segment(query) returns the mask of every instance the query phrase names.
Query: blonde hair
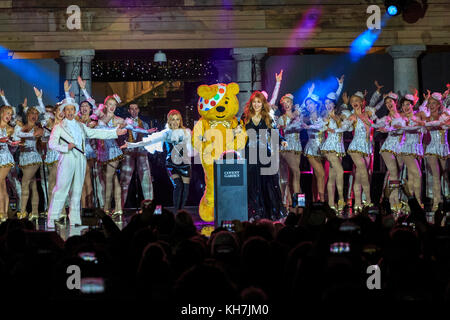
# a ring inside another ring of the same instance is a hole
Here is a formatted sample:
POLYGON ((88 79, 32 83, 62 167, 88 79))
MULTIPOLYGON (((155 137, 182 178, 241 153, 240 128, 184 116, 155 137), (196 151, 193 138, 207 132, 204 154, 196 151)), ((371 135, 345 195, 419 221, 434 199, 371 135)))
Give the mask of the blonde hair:
MULTIPOLYGON (((428 99, 431 100, 433 100, 437 102, 439 104, 439 108, 438 111, 440 115, 443 111, 444 110, 444 106, 442 100, 440 100, 432 97, 432 96, 428 99)), ((431 111, 429 107, 427 108, 431 111)))
POLYGON ((5 106, 7 105, 3 106, 0 109, 0 122, 2 118, 2 115, 5 111, 10 110, 13 115, 14 111, 12 107, 10 106, 5 106))
POLYGON ((361 101, 362 105, 361 107, 361 111, 364 111, 365 109, 366 102, 365 99, 362 98, 358 95, 353 94, 350 98, 349 101, 351 107, 352 101, 352 99, 357 98, 361 101))
POLYGON ((27 117, 30 115, 28 114, 35 113, 39 114, 39 112, 36 107, 29 107, 28 109, 27 107, 26 114, 27 117))
POLYGON ((183 119, 181 113, 177 110, 173 109, 172 111, 171 109, 167 115, 167 125, 168 125, 170 129, 172 129, 171 126, 170 121, 173 116, 178 115, 180 118, 180 128, 185 129, 184 125, 183 124, 183 119))

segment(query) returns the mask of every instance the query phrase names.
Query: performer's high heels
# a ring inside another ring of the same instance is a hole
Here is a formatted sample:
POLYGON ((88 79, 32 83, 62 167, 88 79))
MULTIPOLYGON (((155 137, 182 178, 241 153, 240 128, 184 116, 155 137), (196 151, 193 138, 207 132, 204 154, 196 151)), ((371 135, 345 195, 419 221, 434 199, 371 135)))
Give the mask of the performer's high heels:
POLYGON ((437 211, 439 207, 439 203, 435 203, 437 204, 433 204, 432 211, 432 212, 436 212, 437 211))
POLYGON ((340 210, 340 212, 344 210, 346 203, 345 201, 341 200, 338 201, 337 209, 339 212, 340 210))
POLYGON ((123 212, 122 210, 116 210, 118 211, 114 211, 112 214, 112 216, 113 218, 120 217, 122 216, 123 212))
POLYGON ((337 211, 336 213, 336 217, 339 218, 344 218, 344 215, 342 211, 337 211))
POLYGON ((371 202, 363 201, 363 207, 362 205, 363 209, 365 207, 372 207, 373 205, 373 203, 371 202))
POLYGON ((30 221, 37 221, 39 217, 39 214, 37 213, 31 213, 28 218, 30 221))
POLYGON ((23 219, 27 218, 27 212, 17 212, 17 218, 19 219, 23 219))
POLYGON ((353 211, 354 215, 356 215, 360 213, 362 211, 363 207, 359 205, 356 205, 352 208, 354 209, 353 211))
POLYGON ((0 223, 2 223, 8 219, 8 215, 4 213, 0 213, 0 223))

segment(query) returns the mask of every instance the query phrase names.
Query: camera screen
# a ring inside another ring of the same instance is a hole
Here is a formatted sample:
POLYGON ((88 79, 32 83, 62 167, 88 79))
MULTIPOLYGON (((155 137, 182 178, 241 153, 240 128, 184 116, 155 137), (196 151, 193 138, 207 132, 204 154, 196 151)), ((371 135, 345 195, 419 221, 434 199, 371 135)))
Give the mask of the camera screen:
POLYGON ((97 257, 96 256, 94 252, 81 252, 80 254, 79 252, 79 257, 85 261, 90 262, 98 263, 97 257))
POLYGON ((337 242, 330 245, 330 252, 335 254, 346 253, 350 252, 350 244, 347 242, 337 242))
POLYGON ((160 215, 162 212, 162 207, 161 205, 157 205, 154 212, 155 215, 160 215))
POLYGON ((298 207, 305 207, 305 194, 298 194, 298 207))
POLYGON ((232 221, 228 221, 224 220, 222 222, 222 227, 231 232, 234 232, 234 225, 232 221))
POLYGON ((81 281, 80 291, 83 293, 87 294, 91 294, 102 293, 105 291, 104 280, 103 278, 82 278, 81 281))

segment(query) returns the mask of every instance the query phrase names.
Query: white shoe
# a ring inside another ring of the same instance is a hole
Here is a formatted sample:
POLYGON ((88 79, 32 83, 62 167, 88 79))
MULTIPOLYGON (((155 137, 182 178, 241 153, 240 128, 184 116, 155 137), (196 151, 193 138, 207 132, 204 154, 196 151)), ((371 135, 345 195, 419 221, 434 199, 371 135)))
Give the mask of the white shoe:
POLYGON ((55 220, 48 220, 47 223, 47 229, 55 229, 55 220))

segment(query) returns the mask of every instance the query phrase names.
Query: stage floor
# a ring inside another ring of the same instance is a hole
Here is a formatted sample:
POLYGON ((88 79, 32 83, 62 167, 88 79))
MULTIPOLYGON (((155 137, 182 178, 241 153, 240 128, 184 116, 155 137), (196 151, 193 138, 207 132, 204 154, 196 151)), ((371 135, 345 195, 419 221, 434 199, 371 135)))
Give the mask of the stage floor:
MULTIPOLYGON (((91 229, 94 229, 98 227, 86 226, 84 225, 75 227, 68 224, 65 225, 55 224, 55 230, 49 230, 47 227, 47 222, 45 217, 41 216, 38 221, 36 225, 36 231, 56 231, 65 242, 69 237, 77 235, 81 235, 91 229)), ((214 229, 214 223, 205 222, 199 217, 198 212, 198 206, 191 206, 183 208, 191 214, 198 231, 204 235, 209 236, 214 229)), ((122 230, 129 222, 132 217, 137 213, 137 209, 125 209, 123 215, 119 217, 113 219, 117 226, 122 230)), ((173 211, 173 207, 166 207, 164 208, 173 211)))
MULTIPOLYGON (((45 217, 41 216, 35 225, 37 231, 56 231, 65 242, 70 236, 81 235, 90 230, 98 228, 97 226, 90 226, 84 225, 75 227, 68 224, 63 225, 55 224, 55 229, 49 230, 47 227, 47 222, 45 217)), ((214 222, 204 222, 198 214, 198 206, 188 206, 183 209, 190 213, 197 229, 200 233, 208 237, 214 229, 214 222)), ((116 224, 121 230, 128 224, 131 219, 138 211, 135 209, 125 209, 123 215, 113 219, 116 224)), ((434 224, 434 212, 426 212, 427 222, 434 224)), ((343 219, 349 219, 353 217, 353 213, 350 208, 344 214, 343 219)), ((174 207, 164 207, 172 212, 174 207)), ((372 217, 374 220, 375 216, 372 217)))

